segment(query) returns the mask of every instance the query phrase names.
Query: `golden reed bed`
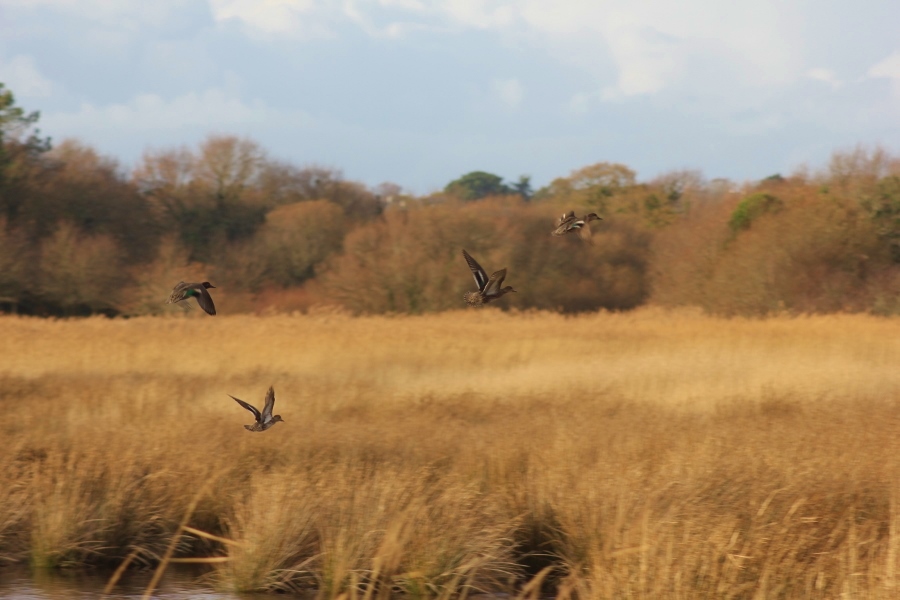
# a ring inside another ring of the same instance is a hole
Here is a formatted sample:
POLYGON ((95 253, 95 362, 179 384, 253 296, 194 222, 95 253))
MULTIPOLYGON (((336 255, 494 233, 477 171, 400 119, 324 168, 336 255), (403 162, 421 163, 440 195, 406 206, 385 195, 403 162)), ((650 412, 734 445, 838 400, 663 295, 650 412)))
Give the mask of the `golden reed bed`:
POLYGON ((116 565, 135 550, 137 564, 154 564, 164 554, 190 502, 198 500, 188 526, 238 542, 232 546, 189 534, 179 539, 175 556, 225 556, 209 576, 217 586, 235 590, 314 589, 322 597, 370 597, 399 593, 448 597, 479 591, 585 598, 769 598, 900 597, 900 320, 857 316, 728 320, 649 309, 630 313, 577 316, 463 311, 430 316, 354 318, 342 315, 208 317, 69 320, 0 317, 0 559, 42 566, 116 565), (240 427, 251 417, 226 394, 259 404, 270 383, 285 423, 257 435, 240 427))

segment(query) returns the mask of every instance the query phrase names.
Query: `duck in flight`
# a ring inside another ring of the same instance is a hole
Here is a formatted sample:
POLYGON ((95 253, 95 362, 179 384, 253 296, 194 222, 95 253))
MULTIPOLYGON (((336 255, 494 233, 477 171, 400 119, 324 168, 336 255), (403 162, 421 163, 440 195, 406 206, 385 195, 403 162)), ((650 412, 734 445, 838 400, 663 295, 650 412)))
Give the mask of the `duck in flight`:
POLYGON ((472 292, 465 292, 464 297, 465 302, 472 306, 481 306, 489 302, 497 299, 509 292, 517 292, 511 286, 501 287, 506 275, 506 268, 500 270, 495 272, 488 278, 484 269, 463 249, 462 253, 469 267, 472 272, 479 290, 472 292))
POLYGON ((275 400, 274 391, 273 387, 270 387, 266 395, 263 411, 261 412, 252 405, 229 394, 235 401, 254 415, 256 422, 252 425, 244 425, 244 428, 252 432, 261 432, 271 428, 276 422, 284 422, 281 416, 272 414, 275 400))
POLYGON ((557 228, 551 234, 555 236, 562 236, 568 233, 576 232, 582 240, 587 241, 591 240, 591 232, 589 222, 596 220, 603 220, 595 213, 590 213, 580 218, 576 217, 574 211, 562 214, 557 224, 557 228))
POLYGON ((169 298, 166 303, 169 304, 175 304, 192 297, 196 298, 199 305, 205 312, 212 316, 216 315, 216 310, 212 299, 207 289, 216 288, 207 281, 200 283, 186 283, 182 281, 177 284, 171 293, 169 298))

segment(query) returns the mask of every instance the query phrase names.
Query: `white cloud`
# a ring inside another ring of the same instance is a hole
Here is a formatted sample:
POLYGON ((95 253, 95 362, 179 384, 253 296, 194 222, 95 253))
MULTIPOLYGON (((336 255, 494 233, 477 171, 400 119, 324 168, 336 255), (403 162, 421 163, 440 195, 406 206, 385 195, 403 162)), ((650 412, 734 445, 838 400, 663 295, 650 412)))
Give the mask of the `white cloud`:
MULTIPOLYGON (((762 85, 789 80, 798 66, 795 49, 781 37, 788 28, 790 11, 779 12, 766 9, 766 2, 760 1, 756 12, 702 0, 689 0, 679 3, 657 0, 638 3, 615 0, 607 2, 572 2, 570 11, 554 24, 563 33, 550 37, 550 43, 562 45, 562 51, 569 43, 565 38, 573 36, 594 41, 591 55, 580 58, 582 66, 588 59, 602 65, 597 59, 607 53, 611 56, 617 73, 614 86, 605 90, 606 97, 653 94, 679 84, 693 68, 697 72, 694 85, 721 84, 724 75, 734 83, 762 85), (710 72, 710 66, 719 61, 721 72, 710 72)), ((546 29, 544 17, 555 8, 548 1, 536 0, 534 12, 528 16, 528 23, 537 30, 553 34, 553 29, 546 29)))
POLYGON ((900 51, 896 51, 868 69, 867 76, 871 78, 885 78, 890 80, 893 96, 900 97, 900 51))
POLYGON ((446 27, 435 23, 433 16, 428 14, 427 7, 418 0, 377 0, 378 11, 367 10, 372 4, 373 0, 343 0, 341 10, 342 16, 350 20, 368 35, 375 38, 401 38, 412 32, 446 30, 446 27), (398 10, 403 12, 402 18, 396 18, 398 10), (405 14, 409 12, 416 13, 412 16, 405 14))
POLYGON ((545 49, 559 60, 586 71, 597 80, 597 89, 608 99, 654 94, 679 84, 693 68, 711 77, 711 84, 721 85, 723 73, 735 82, 752 87, 786 83, 797 79, 803 72, 803 40, 799 8, 774 0, 758 0, 751 5, 740 6, 708 0, 686 0, 677 4, 666 0, 648 0, 638 3, 627 0, 375 0, 347 0, 344 13, 372 35, 386 35, 387 27, 374 28, 370 24, 403 10, 403 27, 396 23, 390 34, 397 37, 415 28, 413 24, 487 30, 545 49), (709 64, 717 64, 722 72, 708 73, 709 64))
POLYGON ((211 130, 246 134, 283 148, 290 156, 312 156, 350 168, 354 163, 375 173, 375 164, 408 173, 408 158, 391 167, 389 156, 419 157, 437 135, 470 144, 471 135, 514 141, 521 170, 564 171, 602 154, 650 171, 684 150, 706 169, 752 170, 792 144, 839 144, 889 138, 899 129, 900 57, 888 16, 897 11, 877 0, 857 11, 839 5, 814 6, 805 0, 755 0, 751 3, 725 3, 715 0, 429 0, 0 0, 0 78, 18 94, 41 96, 21 103, 42 110, 41 128, 58 139, 69 135, 134 156, 138 147, 199 139, 211 130), (549 139, 580 138, 582 144, 541 144, 565 149, 544 153, 522 151, 540 131, 549 139), (355 139, 399 139, 390 152, 377 146, 363 157, 355 139), (317 115, 316 123, 289 104, 296 96, 317 115), (668 139, 646 151, 646 140, 662 130, 668 139), (602 126, 611 133, 601 139, 589 133, 602 126), (707 149, 711 140, 734 153, 707 149), (291 126, 303 127, 303 136, 292 135, 291 126), (355 80, 367 93, 353 93, 355 80))
POLYGON ((503 28, 513 24, 516 12, 516 5, 500 3, 487 0, 446 0, 437 4, 437 12, 445 14, 457 22, 472 27, 482 29, 503 28))
POLYGON ((615 86, 604 90, 606 99, 621 96, 631 96, 659 92, 675 79, 679 75, 684 58, 684 53, 678 43, 652 29, 623 29, 609 37, 612 54, 618 66, 618 78, 615 86))
POLYGON ((897 51, 877 63, 870 68, 867 73, 869 77, 876 78, 881 78, 900 79, 900 51, 897 51))
POLYGON ((122 27, 134 30, 147 26, 162 26, 195 0, 156 0, 149 2, 142 0, 117 0, 113 2, 106 0, 0 0, 0 7, 22 10, 31 10, 41 7, 48 7, 64 13, 71 13, 81 18, 94 22, 99 25, 122 27))
POLYGON ((838 79, 834 73, 834 72, 826 68, 813 68, 805 71, 805 76, 811 79, 823 82, 829 85, 833 88, 836 89, 842 86, 843 82, 838 79))
POLYGON ((221 22, 231 20, 236 20, 260 32, 268 34, 294 34, 318 36, 328 35, 328 29, 319 18, 313 17, 319 8, 314 0, 209 0, 209 5, 215 20, 221 22))
POLYGON ((53 84, 40 73, 35 65, 34 60, 31 56, 23 55, 17 55, 8 60, 0 59, 0 81, 17 96, 28 98, 41 98, 50 96, 53 91, 53 84))
POLYGON ((510 109, 517 109, 521 104, 524 97, 524 90, 522 85, 516 78, 510 79, 495 79, 491 84, 491 89, 494 96, 505 106, 510 109))
POLYGON ((111 104, 99 107, 85 102, 76 112, 50 112, 42 116, 42 123, 46 129, 58 132, 64 136, 78 136, 90 140, 94 131, 114 132, 118 135, 129 133, 141 133, 195 129, 206 131, 248 126, 258 127, 267 125, 285 127, 308 125, 312 120, 304 111, 284 111, 272 109, 259 99, 247 103, 219 89, 213 88, 199 93, 191 92, 168 101, 156 94, 139 94, 127 103, 111 104))
POLYGON ((378 4, 383 7, 389 8, 396 7, 406 10, 420 12, 426 9, 425 5, 420 0, 378 0, 378 4))

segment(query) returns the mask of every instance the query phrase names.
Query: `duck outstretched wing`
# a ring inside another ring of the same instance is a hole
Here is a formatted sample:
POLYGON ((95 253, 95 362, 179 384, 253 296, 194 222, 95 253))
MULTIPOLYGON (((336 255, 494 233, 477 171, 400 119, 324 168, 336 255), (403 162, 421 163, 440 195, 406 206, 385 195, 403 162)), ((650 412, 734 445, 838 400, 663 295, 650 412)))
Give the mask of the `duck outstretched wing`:
POLYGON ((257 422, 261 422, 261 415, 259 411, 253 406, 248 403, 229 394, 230 398, 231 397, 243 407, 249 411, 253 414, 257 422))
POLYGON ((505 268, 493 273, 490 278, 485 287, 482 291, 484 295, 489 297, 498 295, 498 294, 506 275, 507 269, 505 268))
POLYGON ((564 213, 558 220, 556 229, 551 233, 556 236, 560 236, 565 234, 571 230, 571 225, 576 219, 573 210, 568 213, 564 213))
POLYGON ((490 283, 485 271, 463 248, 462 253, 469 267, 473 274, 473 276, 480 291, 484 292, 486 287, 490 283))
POLYGON ((272 417, 274 406, 275 399, 274 390, 271 385, 266 394, 264 408, 262 412, 262 420, 264 423, 270 421, 272 417))
POLYGON ((575 218, 575 216, 574 211, 570 211, 567 213, 563 213, 563 215, 559 218, 558 222, 558 226, 563 224, 568 221, 575 218))

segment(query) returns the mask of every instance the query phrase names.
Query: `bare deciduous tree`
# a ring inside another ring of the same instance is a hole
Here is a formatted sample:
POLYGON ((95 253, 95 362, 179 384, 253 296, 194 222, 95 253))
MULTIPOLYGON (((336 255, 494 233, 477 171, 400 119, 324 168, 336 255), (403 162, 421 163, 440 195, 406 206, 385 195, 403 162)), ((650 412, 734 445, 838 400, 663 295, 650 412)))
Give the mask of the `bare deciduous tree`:
POLYGON ((216 197, 231 200, 239 199, 243 192, 257 183, 266 159, 265 153, 257 143, 247 138, 214 135, 207 138, 201 145, 195 163, 195 178, 209 189, 216 197))

